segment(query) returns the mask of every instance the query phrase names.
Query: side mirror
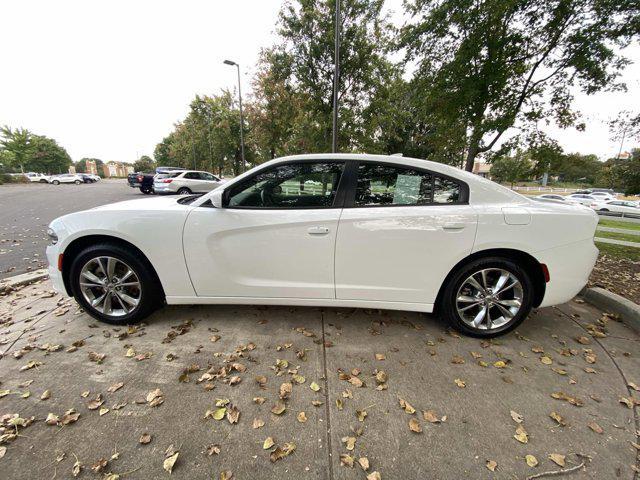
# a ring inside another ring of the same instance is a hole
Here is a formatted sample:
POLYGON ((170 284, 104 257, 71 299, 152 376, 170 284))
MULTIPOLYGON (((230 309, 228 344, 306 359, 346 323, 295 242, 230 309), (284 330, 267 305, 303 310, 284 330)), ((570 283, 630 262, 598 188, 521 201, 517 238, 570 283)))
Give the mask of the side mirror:
POLYGON ((223 208, 223 200, 224 190, 220 188, 219 188, 215 190, 214 191, 210 199, 212 204, 215 208, 223 208))

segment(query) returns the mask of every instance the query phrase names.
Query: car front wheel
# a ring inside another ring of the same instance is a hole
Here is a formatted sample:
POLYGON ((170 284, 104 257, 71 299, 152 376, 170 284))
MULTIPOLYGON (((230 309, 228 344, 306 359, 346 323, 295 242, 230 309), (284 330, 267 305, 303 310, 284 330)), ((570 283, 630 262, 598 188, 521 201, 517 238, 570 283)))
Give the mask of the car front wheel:
POLYGON ((527 271, 511 260, 496 257, 476 260, 458 269, 447 283, 442 299, 442 311, 449 324, 463 333, 477 337, 493 337, 510 331, 519 325, 530 313, 533 302, 533 284, 527 271))
POLYGON ((118 245, 112 244, 103 244, 86 248, 74 259, 70 270, 72 291, 76 300, 90 316, 105 322, 120 325, 132 323, 143 319, 164 303, 161 287, 151 268, 146 262, 118 245))
POLYGON ((61 183, 57 180, 55 180, 51 182, 53 183, 51 184, 55 185, 59 185, 61 183))

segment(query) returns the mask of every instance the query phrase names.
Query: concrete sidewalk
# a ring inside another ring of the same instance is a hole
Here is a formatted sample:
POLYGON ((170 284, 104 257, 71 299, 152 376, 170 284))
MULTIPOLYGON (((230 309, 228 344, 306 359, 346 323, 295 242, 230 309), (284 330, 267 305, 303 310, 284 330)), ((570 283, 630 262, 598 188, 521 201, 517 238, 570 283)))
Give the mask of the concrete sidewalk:
POLYGON ((168 307, 154 314, 146 324, 127 329, 100 324, 78 310, 75 302, 50 293, 48 282, 23 288, 0 300, 0 394, 0 423, 6 426, 0 450, 0 478, 72 478, 74 465, 82 465, 78 478, 98 478, 111 472, 123 479, 170 478, 163 466, 166 456, 178 452, 171 479, 218 478, 230 471, 235 479, 411 479, 523 479, 545 472, 585 466, 565 474, 562 478, 633 479, 638 469, 638 407, 630 406, 640 395, 640 335, 582 302, 536 311, 516 332, 490 342, 467 338, 448 331, 436 317, 412 313, 340 309, 257 307, 168 307), (275 446, 264 449, 266 438, 271 437, 275 446))
POLYGON ((601 237, 597 237, 597 233, 594 239, 595 242, 599 242, 618 245, 625 246, 640 248, 640 243, 613 239, 601 237))

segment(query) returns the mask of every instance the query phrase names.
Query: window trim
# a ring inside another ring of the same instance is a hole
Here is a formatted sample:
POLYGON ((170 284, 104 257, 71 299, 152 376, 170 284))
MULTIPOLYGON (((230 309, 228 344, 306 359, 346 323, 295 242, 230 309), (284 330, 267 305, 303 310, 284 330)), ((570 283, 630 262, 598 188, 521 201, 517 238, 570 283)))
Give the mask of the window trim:
POLYGON ((351 174, 348 179, 349 181, 346 187, 346 196, 344 208, 361 208, 418 207, 431 207, 461 205, 469 205, 469 187, 467 183, 459 179, 443 173, 437 172, 424 168, 405 164, 367 160, 355 160, 351 162, 353 165, 351 174), (418 204, 396 204, 374 205, 356 205, 355 201, 357 186, 359 164, 370 164, 386 166, 394 168, 414 170, 423 173, 432 175, 432 192, 434 192, 435 177, 439 176, 458 184, 460 188, 460 198, 457 202, 445 203, 440 203, 434 202, 418 204))
POLYGON ((320 157, 312 159, 302 159, 292 160, 262 167, 257 170, 250 176, 224 189, 222 197, 222 206, 224 209, 239 210, 274 210, 278 211, 293 210, 314 210, 337 209, 342 209, 344 204, 345 194, 345 178, 349 165, 352 161, 343 159, 324 159, 320 157), (244 206, 229 206, 231 190, 237 187, 246 185, 257 176, 265 172, 285 165, 300 164, 305 164, 307 163, 330 163, 343 164, 343 170, 338 183, 334 200, 331 206, 288 207, 266 207, 244 206))

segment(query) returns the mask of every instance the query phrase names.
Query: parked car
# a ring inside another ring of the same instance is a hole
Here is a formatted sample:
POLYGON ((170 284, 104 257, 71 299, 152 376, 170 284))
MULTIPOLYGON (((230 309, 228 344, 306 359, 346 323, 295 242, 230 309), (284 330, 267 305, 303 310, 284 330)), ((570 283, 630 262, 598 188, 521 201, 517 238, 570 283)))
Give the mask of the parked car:
POLYGON ((605 213, 609 212, 615 214, 619 214, 620 216, 639 217, 640 215, 640 209, 638 202, 617 200, 608 201, 596 204, 593 208, 599 212, 605 213))
POLYGON ((566 199, 575 201, 585 206, 592 207, 596 206, 598 200, 591 195, 585 194, 576 193, 565 196, 566 199))
POLYGON ((556 201, 568 204, 576 205, 581 203, 565 196, 555 194, 542 194, 533 198, 548 201, 556 201))
POLYGON ((210 173, 202 171, 185 170, 183 171, 169 172, 165 174, 158 174, 154 179, 153 189, 155 193, 159 194, 176 193, 182 195, 196 193, 206 193, 220 186, 223 182, 221 179, 210 173))
POLYGON ((97 181, 94 175, 83 173, 79 173, 81 174, 78 174, 82 179, 84 183, 94 183, 97 181))
POLYGON ((435 311, 461 332, 478 337, 490 337, 512 330, 526 318, 532 308, 559 304, 570 300, 586 284, 598 254, 593 239, 598 219, 593 210, 570 205, 533 201, 486 179, 440 163, 394 156, 342 154, 292 156, 273 160, 248 171, 203 196, 132 200, 65 215, 50 223, 47 255, 52 283, 57 290, 74 297, 87 313, 108 323, 125 324, 142 319, 164 304, 263 304, 374 308, 428 312, 435 311))
POLYGON ((603 202, 612 200, 616 200, 615 196, 607 192, 597 191, 593 191, 590 195, 595 198, 598 202, 603 202))
POLYGON ((136 173, 132 173, 127 176, 128 185, 133 188, 138 188, 141 192, 145 194, 149 194, 153 193, 154 175, 137 172, 136 173))
POLYGON ((30 182, 35 183, 48 183, 49 179, 49 177, 50 176, 39 173, 31 172, 29 172, 24 174, 24 175, 30 182))
POLYGON ((71 183, 80 184, 84 183, 83 177, 78 174, 62 174, 58 175, 50 176, 49 183, 56 185, 63 183, 71 183))

